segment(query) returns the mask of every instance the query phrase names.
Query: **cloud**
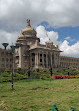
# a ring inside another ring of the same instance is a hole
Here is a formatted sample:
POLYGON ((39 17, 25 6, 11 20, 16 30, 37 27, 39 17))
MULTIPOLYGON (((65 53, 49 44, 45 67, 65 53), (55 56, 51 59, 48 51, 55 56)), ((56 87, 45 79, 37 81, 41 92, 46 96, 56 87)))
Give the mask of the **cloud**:
POLYGON ((64 40, 75 41, 75 39, 72 39, 72 38, 68 36, 69 37, 64 38, 66 39, 64 40))
POLYGON ((14 41, 15 42, 20 32, 25 26, 26 19, 29 18, 31 19, 31 23, 33 27, 38 26, 36 29, 37 33, 37 36, 40 37, 41 41, 41 43, 45 43, 49 38, 55 43, 53 44, 60 44, 60 49, 64 51, 62 54, 67 55, 79 55, 78 51, 79 49, 79 42, 76 43, 71 46, 69 45, 69 41, 73 41, 74 40, 70 37, 66 37, 64 41, 62 43, 59 41, 58 40, 58 33, 53 31, 46 31, 45 28, 46 27, 40 26, 37 25, 44 21, 46 21, 51 27, 58 26, 56 27, 69 26, 79 26, 79 0, 0 0, 0 43, 7 42, 11 43, 10 44, 14 41))
POLYGON ((58 44, 58 40, 57 42, 58 37, 58 33, 53 31, 46 31, 44 26, 41 25, 36 28, 37 33, 37 37, 41 38, 40 39, 40 41, 42 44, 46 44, 44 43, 47 42, 49 39, 50 37, 51 42, 52 40, 54 44, 58 44))
POLYGON ((16 39, 17 41, 18 33, 17 32, 11 33, 1 30, 0 31, 0 47, 2 47, 3 49, 2 43, 9 43, 9 46, 13 44, 11 43, 15 44, 16 39))
POLYGON ((43 44, 45 44, 45 41, 46 43, 49 39, 50 38, 52 42, 56 45, 57 43, 59 45, 59 49, 64 52, 61 53, 61 55, 66 56, 79 56, 79 42, 77 42, 74 44, 70 46, 68 41, 72 41, 72 38, 68 36, 69 37, 64 38, 67 40, 62 41, 64 42, 58 41, 58 32, 50 31, 46 31, 45 27, 41 25, 36 28, 37 33, 37 37, 39 37, 41 41, 39 41, 43 44))
POLYGON ((71 41, 72 40, 71 37, 66 37, 65 39, 67 40, 62 41, 64 42, 58 41, 58 33, 53 31, 46 31, 45 27, 41 25, 36 28, 37 33, 37 37, 41 38, 40 39, 40 41, 42 44, 46 44, 44 43, 47 42, 49 39, 50 38, 52 42, 56 45, 57 43, 59 45, 59 49, 64 52, 61 53, 61 55, 66 56, 79 56, 79 42, 77 42, 74 44, 70 46, 68 41, 70 40, 71 41))
POLYGON ((60 47, 60 50, 64 51, 60 54, 62 55, 69 56, 79 56, 79 42, 77 42, 74 44, 70 46, 68 41, 66 40, 65 40, 60 44, 59 49, 60 47))
POLYGON ((35 26, 43 21, 46 21, 50 24, 48 25, 55 26, 78 26, 79 24, 79 0, 65 0, 67 1, 61 0, 5 0, 7 1, 3 0, 0 0, 0 28, 2 29, 14 31, 15 30, 21 30, 21 27, 22 29, 24 25, 25 27, 25 22, 28 17, 29 19, 30 17, 32 26, 35 26))
POLYGON ((69 37, 64 38, 67 40, 70 40, 72 38, 68 36, 69 37))

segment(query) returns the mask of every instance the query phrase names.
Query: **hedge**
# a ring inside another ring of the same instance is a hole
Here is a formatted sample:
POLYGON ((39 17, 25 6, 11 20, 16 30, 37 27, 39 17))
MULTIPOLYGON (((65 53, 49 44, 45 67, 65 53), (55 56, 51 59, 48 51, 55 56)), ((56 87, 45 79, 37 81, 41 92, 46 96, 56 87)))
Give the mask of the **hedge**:
POLYGON ((79 75, 70 75, 72 76, 64 75, 54 75, 50 78, 53 79, 64 79, 75 78, 79 78, 79 75))

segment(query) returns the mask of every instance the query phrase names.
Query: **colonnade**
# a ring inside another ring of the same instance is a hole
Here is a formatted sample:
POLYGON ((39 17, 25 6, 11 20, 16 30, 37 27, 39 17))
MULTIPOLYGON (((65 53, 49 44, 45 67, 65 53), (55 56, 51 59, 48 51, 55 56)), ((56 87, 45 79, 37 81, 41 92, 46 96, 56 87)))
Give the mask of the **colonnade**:
MULTIPOLYGON (((52 67, 54 63, 54 53, 51 52, 46 52, 44 53, 44 52, 41 52, 39 53, 39 52, 36 52, 34 54, 35 55, 35 59, 33 61, 32 60, 33 59, 31 55, 31 59, 30 59, 31 60, 30 62, 31 62, 32 65, 32 62, 34 62, 34 66, 35 68, 44 67, 44 68, 52 67), (53 55, 53 56, 52 56, 53 55)), ((32 54, 31 54, 32 55, 32 54)))

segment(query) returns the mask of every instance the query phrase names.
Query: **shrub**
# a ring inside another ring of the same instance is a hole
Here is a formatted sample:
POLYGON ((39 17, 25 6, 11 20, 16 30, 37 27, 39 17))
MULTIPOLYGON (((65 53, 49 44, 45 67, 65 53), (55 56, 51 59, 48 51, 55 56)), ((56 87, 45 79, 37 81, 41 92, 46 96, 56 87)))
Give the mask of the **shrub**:
POLYGON ((38 72, 39 72, 39 68, 35 70, 37 71, 38 72))
POLYGON ((5 69, 4 72, 1 72, 0 76, 7 77, 11 76, 10 75, 10 71, 7 69, 5 69))
POLYGON ((14 73, 13 76, 14 76, 14 80, 16 80, 27 79, 27 76, 17 73, 14 73))
POLYGON ((79 78, 79 75, 70 75, 72 76, 64 75, 55 75, 50 78, 52 79, 66 79, 69 78, 67 79, 72 78, 79 78))
POLYGON ((52 79, 63 79, 70 78, 70 76, 66 75, 55 75, 50 78, 52 79))
POLYGON ((46 73, 40 72, 32 72, 31 74, 31 78, 42 79, 49 78, 50 76, 51 75, 46 73))
MULTIPOLYGON (((2 75, 0 77, 0 82, 7 82, 12 81, 12 73, 9 73, 7 76, 7 73, 2 73, 2 75)), ((27 78, 27 77, 28 76, 17 73, 14 73, 13 75, 13 79, 16 80, 28 79, 27 78)))

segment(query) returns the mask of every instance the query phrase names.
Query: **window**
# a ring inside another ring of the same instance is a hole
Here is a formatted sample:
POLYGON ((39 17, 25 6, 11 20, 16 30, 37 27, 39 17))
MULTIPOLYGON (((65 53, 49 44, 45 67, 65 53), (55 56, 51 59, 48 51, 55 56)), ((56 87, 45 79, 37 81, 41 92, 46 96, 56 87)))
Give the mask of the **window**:
POLYGON ((44 54, 44 57, 46 57, 46 54, 44 54))
POLYGON ((4 60, 6 59, 2 58, 2 62, 4 62, 4 60))
POLYGON ((10 68, 12 68, 12 65, 10 63, 10 68))
POLYGON ((32 58, 32 61, 34 61, 34 58, 32 58))
POLYGON ((8 56, 8 52, 6 52, 7 57, 8 56))
POLYGON ((8 67, 8 64, 6 64, 6 67, 8 67))
POLYGON ((32 56, 35 56, 35 53, 32 53, 32 56))
POLYGON ((1 56, 4 56, 4 52, 3 53, 2 51, 1 56))
POLYGON ((42 62, 42 59, 40 59, 40 62, 42 62))
POLYGON ((10 63, 12 61, 11 57, 10 59, 10 63))
POLYGON ((42 56, 42 54, 39 55, 42 56))
POLYGON ((8 62, 8 58, 6 58, 6 62, 8 62))
POLYGON ((2 64, 1 66, 3 69, 4 65, 4 64, 2 64))

